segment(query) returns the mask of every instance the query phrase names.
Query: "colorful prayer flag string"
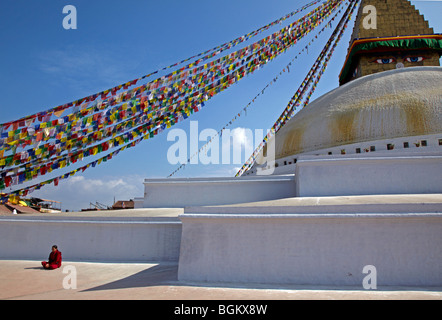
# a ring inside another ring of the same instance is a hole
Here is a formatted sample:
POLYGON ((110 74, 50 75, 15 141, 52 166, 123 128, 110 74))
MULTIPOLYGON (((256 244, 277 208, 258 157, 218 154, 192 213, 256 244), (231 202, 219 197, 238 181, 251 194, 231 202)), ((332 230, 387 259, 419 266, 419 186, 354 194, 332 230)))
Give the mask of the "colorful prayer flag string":
MULTIPOLYGON (((110 92, 112 96, 122 89, 126 89, 131 86, 135 85, 139 81, 148 78, 153 75, 165 70, 175 67, 200 56, 207 55, 195 61, 195 65, 196 65, 219 54, 225 50, 232 48, 242 42, 248 40, 273 26, 314 5, 321 2, 317 0, 311 2, 296 10, 254 31, 248 33, 236 39, 200 53, 176 63, 173 64, 140 77, 100 92, 54 108, 21 118, 17 120, 0 124, 0 133, 5 129, 12 125, 15 130, 21 127, 27 127, 37 119, 45 117, 51 119, 50 118, 53 113, 56 117, 60 117, 64 111, 69 108, 82 105, 84 103, 95 101, 98 97, 105 98, 110 92), (210 56, 207 54, 213 52, 210 56)), ((184 69, 188 69, 189 65, 184 68, 184 69)))
MULTIPOLYGON (((218 136, 221 136, 223 131, 235 122, 237 118, 239 118, 243 113, 246 114, 247 110, 255 101, 260 95, 264 94, 265 90, 268 88, 280 78, 276 76, 245 106, 247 107, 242 108, 239 112, 214 135, 196 152, 188 158, 186 163, 181 163, 179 167, 167 176, 169 178, 175 175, 179 171, 185 167, 196 156, 206 149, 209 144, 218 136)), ((331 18, 330 22, 325 25, 318 33, 315 38, 323 32, 326 28, 331 27, 331 23, 341 12, 340 8, 337 13, 331 18)), ((286 71, 290 73, 290 67, 295 60, 296 60, 298 56, 295 56, 288 65, 279 72, 279 76, 286 71)), ((300 55, 304 52, 304 49, 297 54, 300 55)), ((310 46, 314 39, 307 45, 310 46)))
POLYGON ((350 0, 350 3, 330 38, 319 55, 300 87, 289 102, 286 108, 272 127, 270 131, 260 144, 254 151, 235 176, 237 177, 242 175, 247 171, 251 169, 255 163, 256 158, 267 143, 279 130, 294 114, 294 109, 299 105, 302 98, 310 84, 314 81, 314 83, 304 103, 303 107, 307 106, 310 98, 314 91, 319 80, 325 69, 334 49, 341 38, 343 33, 345 30, 353 12, 360 0, 350 0), (321 64, 322 66, 318 76, 316 74, 321 64))
MULTIPOLYGON (((168 77, 163 77, 140 87, 124 92, 108 100, 90 105, 80 105, 77 111, 65 117, 50 121, 47 115, 42 116, 39 124, 30 131, 35 139, 27 140, 29 131, 13 130, 6 133, 9 140, 5 142, 13 145, 13 155, 3 156, 4 147, 0 156, 0 166, 11 168, 1 173, 2 179, 0 190, 18 184, 34 179, 53 170, 60 169, 86 157, 97 154, 142 136, 151 138, 160 132, 185 119, 191 114, 199 111, 206 101, 229 87, 245 76, 258 69, 286 50, 318 25, 332 13, 343 0, 329 0, 302 18, 272 35, 245 48, 212 62, 185 72, 184 74, 173 73, 168 77), (18 141, 26 141, 25 145, 36 144, 39 146, 15 154, 18 141), (207 73, 219 71, 218 77, 207 73), (41 143, 55 137, 56 141, 41 143), (69 139, 63 135, 69 135, 69 139)), ((29 187, 11 192, 16 193, 29 192, 29 187)))

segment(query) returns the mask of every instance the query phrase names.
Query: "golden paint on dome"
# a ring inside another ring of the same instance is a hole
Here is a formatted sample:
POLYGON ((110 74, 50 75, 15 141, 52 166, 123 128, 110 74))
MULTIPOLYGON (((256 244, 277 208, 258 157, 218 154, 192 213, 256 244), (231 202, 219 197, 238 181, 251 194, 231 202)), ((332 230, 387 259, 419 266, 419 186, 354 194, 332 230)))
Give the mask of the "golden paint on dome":
POLYGON ((276 135, 276 160, 288 156, 347 144, 401 137, 438 133, 442 132, 442 93, 439 88, 442 83, 442 67, 420 67, 418 68, 395 70, 362 78, 346 87, 342 86, 313 101, 308 107, 302 110, 283 127, 276 135))

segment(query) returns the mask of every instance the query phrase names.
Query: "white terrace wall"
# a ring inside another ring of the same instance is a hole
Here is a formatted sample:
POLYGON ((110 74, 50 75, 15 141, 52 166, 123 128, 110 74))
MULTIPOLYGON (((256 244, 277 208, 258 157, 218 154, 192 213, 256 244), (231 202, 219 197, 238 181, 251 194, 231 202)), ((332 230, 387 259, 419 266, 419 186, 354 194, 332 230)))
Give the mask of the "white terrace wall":
POLYGON ((93 219, 65 219, 53 217, 46 219, 35 217, 28 217, 22 215, 15 217, 0 217, 0 234, 2 239, 0 245, 0 259, 16 259, 47 260, 52 245, 56 244, 62 253, 64 260, 73 261, 109 261, 128 262, 151 261, 178 261, 181 236, 181 222, 176 219, 163 219, 158 221, 93 219))
MULTIPOLYGON (((224 205, 267 200, 271 200, 295 196, 295 182, 293 174, 289 175, 278 175, 256 176, 232 178, 228 177, 204 178, 153 179, 146 179, 144 183, 145 189, 144 200, 142 204, 144 208, 159 208, 163 207, 172 208, 181 208, 189 206, 224 205)), ((141 201, 137 199, 137 206, 141 205, 141 201)))
MULTIPOLYGON (((178 277, 181 281, 197 281, 269 283, 285 284, 355 286, 362 288, 363 278, 368 275, 363 272, 365 266, 375 266, 377 286, 442 286, 442 215, 429 213, 359 214, 275 214, 211 214, 199 213, 195 214, 187 213, 181 216, 183 227, 178 277)), ((275 207, 268 210, 276 211, 275 207)))
POLYGON ((391 194, 419 194, 442 193, 442 157, 440 153, 418 154, 397 154, 393 156, 357 156, 351 155, 328 157, 302 156, 298 159, 295 172, 296 188, 296 197, 325 196, 391 194))

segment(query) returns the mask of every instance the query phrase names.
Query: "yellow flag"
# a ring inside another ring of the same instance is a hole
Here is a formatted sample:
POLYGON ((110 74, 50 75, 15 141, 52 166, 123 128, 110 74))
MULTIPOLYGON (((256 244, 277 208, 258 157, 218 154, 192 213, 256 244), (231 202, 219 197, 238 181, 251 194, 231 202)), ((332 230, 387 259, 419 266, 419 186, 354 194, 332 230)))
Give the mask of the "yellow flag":
POLYGON ((11 142, 8 142, 8 144, 12 146, 18 143, 20 141, 17 140, 15 140, 11 142))
POLYGON ((19 200, 19 197, 14 195, 10 195, 9 198, 9 202, 12 204, 18 204, 19 200))
POLYGON ((55 111, 54 114, 55 115, 58 117, 59 117, 63 114, 64 110, 59 110, 61 111, 55 111))

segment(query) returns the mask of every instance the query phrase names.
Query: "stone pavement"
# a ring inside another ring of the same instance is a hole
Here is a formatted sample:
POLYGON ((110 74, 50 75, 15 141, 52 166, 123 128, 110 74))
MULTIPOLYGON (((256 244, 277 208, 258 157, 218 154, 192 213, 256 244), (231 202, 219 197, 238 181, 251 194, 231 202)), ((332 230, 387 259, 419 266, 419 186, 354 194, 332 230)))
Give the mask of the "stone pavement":
POLYGON ((276 285, 248 284, 193 283, 177 281, 177 273, 178 267, 176 263, 107 263, 73 262, 64 261, 62 267, 56 270, 46 270, 42 269, 39 261, 21 260, 0 260, 0 299, 49 300, 223 300, 393 300, 405 299, 410 300, 442 300, 442 287, 419 288, 415 287, 382 287, 378 285, 378 290, 366 290, 354 287, 336 288, 293 285, 287 286, 276 285), (76 273, 76 283, 72 280, 76 273), (76 288, 63 288, 76 285, 76 288))

